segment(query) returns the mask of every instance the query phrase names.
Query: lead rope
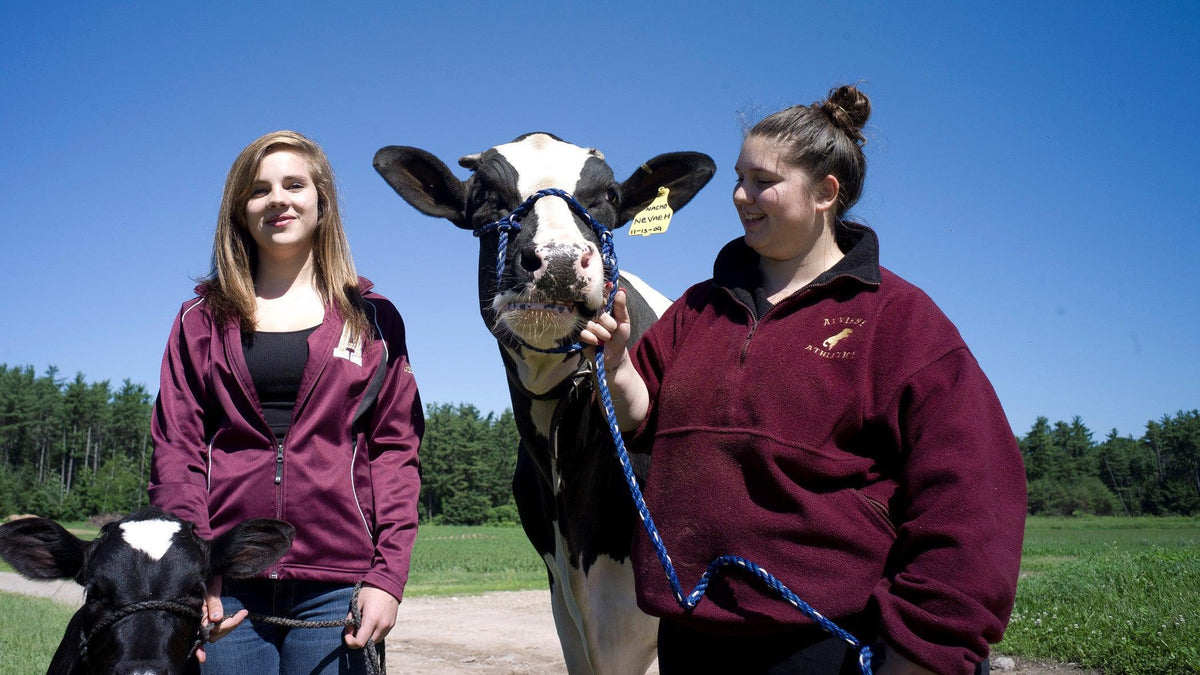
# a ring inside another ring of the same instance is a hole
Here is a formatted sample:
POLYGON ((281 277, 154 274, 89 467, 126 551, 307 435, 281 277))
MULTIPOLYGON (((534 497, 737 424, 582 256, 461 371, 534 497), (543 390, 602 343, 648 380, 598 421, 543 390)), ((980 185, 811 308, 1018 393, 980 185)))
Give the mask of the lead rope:
MULTIPOLYGON (((249 614, 247 618, 252 621, 290 628, 323 628, 352 626, 357 629, 362 626, 362 612, 358 599, 362 585, 361 581, 355 584, 350 602, 350 610, 351 618, 343 620, 311 621, 300 620, 254 613, 249 614)), ((374 640, 368 639, 364 652, 367 675, 384 675, 383 663, 374 640)))
MULTIPOLYGON (((807 604, 777 578, 755 563, 737 555, 722 555, 711 562, 691 592, 685 595, 670 557, 646 505, 626 450, 616 417, 607 381, 602 344, 596 350, 595 358, 597 386, 626 484, 678 604, 687 612, 692 611, 703 598, 714 575, 727 569, 740 569, 757 578, 785 601, 829 633, 846 642, 859 653, 858 664, 862 675, 872 675, 873 649, 807 604)), ((619 283, 619 271, 610 230, 597 222, 569 193, 558 189, 544 189, 533 194, 508 215, 476 230, 476 237, 496 230, 499 234, 496 271, 498 284, 503 274, 509 232, 520 230, 519 220, 531 210, 535 201, 545 196, 561 197, 574 212, 590 225, 601 241, 601 255, 611 287, 606 302, 606 311, 611 313, 619 283)), ((583 350, 583 344, 576 343, 549 350, 538 349, 518 340, 523 347, 545 353, 567 353, 583 350)))

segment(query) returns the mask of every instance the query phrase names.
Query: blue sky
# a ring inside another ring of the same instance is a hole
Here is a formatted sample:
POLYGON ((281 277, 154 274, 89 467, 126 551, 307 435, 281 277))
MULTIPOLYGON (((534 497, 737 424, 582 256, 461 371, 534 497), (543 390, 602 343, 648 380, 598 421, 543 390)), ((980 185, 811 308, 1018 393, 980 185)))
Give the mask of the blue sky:
POLYGON ((509 405, 497 351, 478 315, 475 300, 476 240, 446 222, 420 215, 391 191, 370 165, 375 150, 391 144, 421 146, 448 162, 537 129, 604 151, 620 179, 653 155, 676 150, 705 151, 718 162, 715 180, 657 237, 615 239, 620 262, 672 297, 710 275, 713 256, 740 229, 730 201, 743 118, 819 99, 834 85, 857 81, 872 98, 866 188, 855 214, 880 234, 883 264, 926 290, 957 325, 996 387, 1016 433, 1023 436, 1038 415, 1064 421, 1079 415, 1100 440, 1109 430, 1140 437, 1146 421, 1200 406, 1200 199, 1196 121, 1200 116, 1200 4, 1194 2, 914 3, 860 2, 658 3, 614 1, 599 3, 220 3, 2 3, 0 12, 0 195, 6 220, 0 264, 0 363, 83 372, 89 381, 131 379, 156 392, 161 355, 173 316, 209 263, 212 232, 225 173, 236 154, 253 138, 279 128, 294 128, 320 141, 334 164, 355 262, 407 318, 410 352, 426 402, 469 403, 496 412, 509 405))

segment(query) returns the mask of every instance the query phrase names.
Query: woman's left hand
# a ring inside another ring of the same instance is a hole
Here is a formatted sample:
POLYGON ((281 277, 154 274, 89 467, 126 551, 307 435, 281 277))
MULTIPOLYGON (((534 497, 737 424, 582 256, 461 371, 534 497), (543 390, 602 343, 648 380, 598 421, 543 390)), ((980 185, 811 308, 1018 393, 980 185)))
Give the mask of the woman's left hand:
POLYGON ((357 629, 352 626, 347 627, 344 636, 345 643, 351 648, 356 649, 364 648, 369 640, 377 643, 382 642, 394 626, 398 610, 399 601, 389 593, 381 589, 364 584, 360 590, 358 599, 362 615, 362 624, 357 629))

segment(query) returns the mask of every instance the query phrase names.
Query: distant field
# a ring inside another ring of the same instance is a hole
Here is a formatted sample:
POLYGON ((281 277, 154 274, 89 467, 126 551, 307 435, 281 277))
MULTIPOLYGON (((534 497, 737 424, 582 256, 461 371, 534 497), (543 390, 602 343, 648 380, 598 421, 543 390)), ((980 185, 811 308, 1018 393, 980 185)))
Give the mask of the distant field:
POLYGON ((1075 663, 1110 674, 1200 673, 1200 518, 1030 518, 1027 523, 1022 570, 1015 610, 1000 652, 1075 663))
POLYGON ((545 567, 519 527, 482 527, 432 526, 422 525, 419 531, 417 543, 414 549, 406 594, 439 596, 478 593, 491 590, 518 590, 547 588, 547 576, 545 567))

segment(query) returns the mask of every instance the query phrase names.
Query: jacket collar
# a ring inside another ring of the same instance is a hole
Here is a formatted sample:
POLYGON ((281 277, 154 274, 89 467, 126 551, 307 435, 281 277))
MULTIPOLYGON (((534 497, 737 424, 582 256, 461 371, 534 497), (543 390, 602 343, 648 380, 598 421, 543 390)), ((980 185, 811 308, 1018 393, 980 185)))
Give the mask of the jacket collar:
MULTIPOLYGON (((874 231, 865 225, 840 220, 835 226, 835 239, 844 256, 839 262, 819 276, 802 291, 815 287, 825 286, 840 280, 855 282, 875 288, 881 283, 882 274, 880 269, 878 240, 874 231)), ((759 265, 760 256, 740 237, 726 244, 718 255, 714 264, 713 279, 714 284, 729 290, 739 297, 753 297, 756 289, 762 288, 763 282, 759 265)))

